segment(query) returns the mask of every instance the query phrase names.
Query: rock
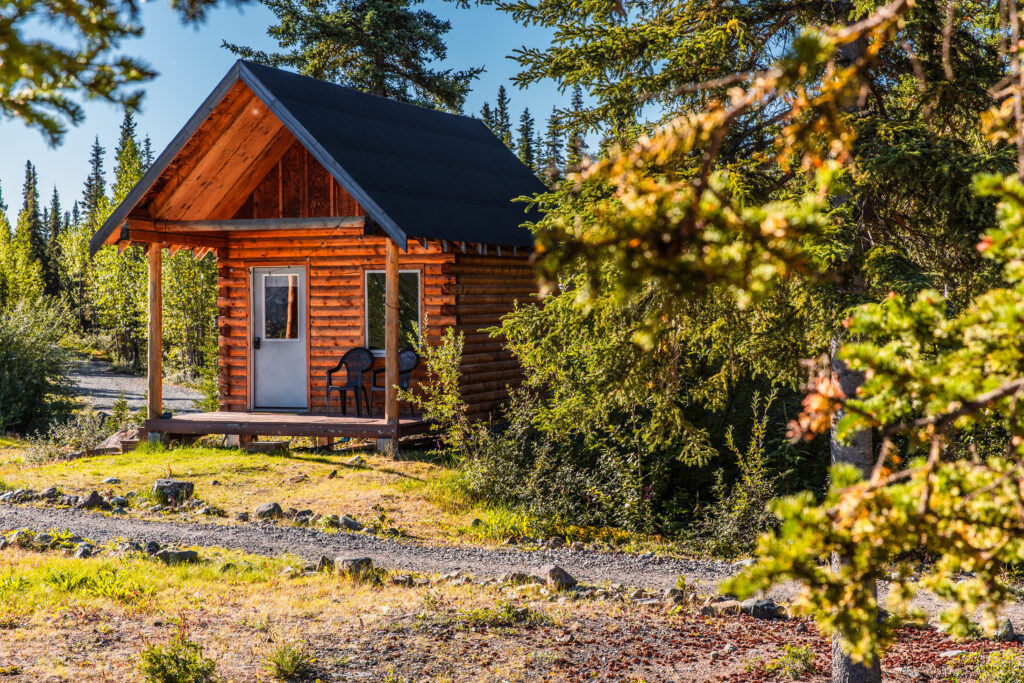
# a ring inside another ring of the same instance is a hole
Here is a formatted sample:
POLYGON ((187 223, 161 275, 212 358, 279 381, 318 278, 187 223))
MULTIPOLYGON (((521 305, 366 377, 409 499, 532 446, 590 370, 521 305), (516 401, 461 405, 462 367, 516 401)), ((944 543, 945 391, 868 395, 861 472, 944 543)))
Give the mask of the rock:
POLYGON ((586 550, 584 542, 579 541, 572 542, 569 547, 571 551, 580 552, 586 550))
POLYGON ((14 497, 15 491, 8 491, 0 494, 0 503, 14 503, 14 497))
POLYGON ((533 582, 534 577, 524 572, 511 572, 502 576, 501 581, 508 584, 515 585, 521 585, 533 582))
POLYGON ((522 545, 534 545, 538 542, 534 538, 527 536, 523 536, 518 539, 518 543, 522 545))
POLYGON ((413 579, 410 575, 406 574, 393 575, 395 576, 390 577, 390 583, 393 585, 407 587, 413 587, 413 579))
POLYGON ((782 616, 782 608, 771 599, 757 599, 751 598, 740 603, 742 613, 747 614, 758 619, 776 619, 782 616))
POLYGON ((629 595, 632 600, 641 600, 647 598, 646 594, 643 590, 638 588, 629 595))
POLYGON ((164 509, 164 507, 160 505, 155 505, 151 507, 150 506, 149 511, 155 513, 162 512, 164 509))
POLYGON ((309 478, 305 473, 301 473, 295 476, 294 476, 287 480, 287 483, 295 484, 304 482, 309 478))
POLYGON ((112 505, 119 507, 125 507, 129 505, 129 501, 125 498, 120 496, 112 496, 108 502, 112 505))
POLYGON ((541 569, 542 575, 546 580, 547 585, 556 588, 568 588, 576 585, 577 581, 573 576, 557 565, 547 565, 541 569))
POLYGON ((59 498, 56 504, 59 505, 69 507, 73 507, 77 506, 79 500, 78 496, 72 495, 64 495, 59 498))
POLYGON ((946 650, 939 653, 938 656, 943 659, 951 659, 957 657, 966 653, 966 651, 955 649, 946 650))
POLYGON ((732 654, 738 650, 737 646, 731 643, 727 643, 722 649, 724 653, 728 654, 732 654))
POLYGON ((1004 642, 1015 642, 1017 639, 1014 627, 1010 619, 1006 617, 998 617, 996 627, 993 637, 994 640, 1004 642))
POLYGON ((91 557, 93 553, 93 547, 84 543, 77 546, 73 554, 73 558, 84 559, 91 557))
POLYGON ((29 532, 22 530, 17 530, 9 539, 9 541, 12 545, 20 547, 30 547, 32 543, 32 536, 29 532))
POLYGON ((58 490, 56 486, 51 486, 38 494, 38 499, 43 500, 52 501, 58 497, 58 490))
POLYGON ((705 605, 701 610, 701 614, 705 616, 715 616, 738 615, 741 613, 741 606, 739 602, 735 600, 723 600, 725 601, 716 602, 705 605))
POLYGON ((213 486, 217 486, 221 485, 221 482, 218 482, 220 481, 215 479, 211 481, 210 485, 213 486))
POLYGON ((482 520, 478 518, 475 518, 471 520, 470 525, 471 528, 478 528, 482 526, 484 524, 482 520))
POLYGON ((186 481, 164 478, 155 481, 152 488, 152 494, 154 498, 162 504, 174 503, 179 504, 192 497, 194 490, 194 483, 186 481))
POLYGON ((156 553, 155 557, 161 560, 165 563, 169 565, 188 563, 195 563, 199 561, 199 556, 197 552, 192 550, 185 550, 177 551, 165 549, 156 553))
POLYGON ((340 527, 341 523, 340 518, 336 515, 329 515, 331 516, 324 517, 319 520, 319 523, 325 528, 329 528, 336 529, 340 527))
POLYGON ((754 558, 747 558, 733 563, 733 567, 737 569, 741 569, 750 567, 756 564, 757 560, 754 558))
POLYGON ((236 516, 236 520, 243 522, 247 522, 250 520, 250 516, 248 512, 241 512, 236 516))
POLYGON ((327 478, 329 479, 333 479, 337 477, 338 475, 338 469, 334 469, 328 474, 327 478))
POLYGON ((120 484, 121 480, 116 477, 109 477, 105 479, 100 483, 109 485, 113 485, 120 484))
POLYGON ((358 578, 372 573, 373 569, 373 563, 370 557, 336 557, 334 561, 335 572, 340 575, 345 575, 358 578))
POLYGON ((322 554, 313 570, 317 572, 333 572, 335 567, 334 560, 322 554))
POLYGON ((218 569, 219 573, 227 573, 236 569, 236 564, 229 562, 223 565, 218 569))
POLYGON ((45 549, 49 547, 53 543, 54 539, 50 533, 44 532, 39 534, 35 538, 35 544, 38 548, 45 549))
POLYGON ((429 578, 425 577, 418 577, 414 579, 414 585, 418 587, 423 587, 430 586, 431 582, 429 578))
POLYGON ((564 548, 566 544, 564 540, 560 537, 552 537, 543 544, 546 549, 555 550, 559 549, 564 548))
POLYGON ((110 506, 103 499, 98 492, 92 491, 85 499, 78 503, 78 508, 83 509, 108 509, 110 506))
POLYGON ((361 467, 366 465, 366 459, 359 455, 356 455, 351 458, 347 460, 345 464, 349 466, 356 467, 361 467))
POLYGON ((145 544, 143 552, 144 552, 148 555, 154 555, 160 551, 161 547, 159 543, 155 541, 150 541, 145 544))
POLYGON ((354 518, 346 514, 340 518, 341 525, 345 527, 346 529, 354 531, 359 531, 363 530, 364 526, 354 518))
POLYGON ((671 588, 664 591, 663 596, 663 602, 670 606, 675 605, 684 604, 686 601, 686 594, 678 588, 671 588))
POLYGON ((2 536, 0 536, 0 550, 2 550, 6 548, 9 544, 8 545, 7 539, 2 536))
POLYGON ((257 507, 254 514, 256 519, 280 519, 283 515, 283 511, 280 505, 274 501, 270 503, 265 503, 257 507))

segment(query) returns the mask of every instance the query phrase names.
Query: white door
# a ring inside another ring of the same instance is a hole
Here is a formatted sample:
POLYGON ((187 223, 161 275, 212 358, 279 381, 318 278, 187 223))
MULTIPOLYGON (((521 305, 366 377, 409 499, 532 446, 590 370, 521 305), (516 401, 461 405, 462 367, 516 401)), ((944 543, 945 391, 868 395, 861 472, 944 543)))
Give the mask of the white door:
POLYGON ((307 384, 305 267, 260 267, 252 269, 253 371, 254 408, 261 409, 278 408, 307 410, 307 384))

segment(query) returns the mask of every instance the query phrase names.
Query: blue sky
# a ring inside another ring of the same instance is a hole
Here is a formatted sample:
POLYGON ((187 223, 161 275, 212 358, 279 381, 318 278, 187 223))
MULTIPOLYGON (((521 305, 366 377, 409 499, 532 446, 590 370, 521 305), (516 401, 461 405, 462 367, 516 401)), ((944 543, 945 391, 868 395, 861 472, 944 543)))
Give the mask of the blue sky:
MULTIPOLYGON (((170 141, 235 60, 235 56, 219 46, 222 40, 272 51, 277 46, 266 34, 266 27, 275 22, 272 14, 256 1, 239 8, 217 8, 199 29, 184 26, 163 2, 155 1, 144 4, 140 20, 146 30, 143 37, 122 43, 121 52, 143 59, 160 76, 144 85, 146 94, 137 121, 140 135, 149 133, 156 154, 170 141)), ((563 97, 552 84, 532 87, 528 93, 516 89, 509 84, 517 65, 507 57, 520 45, 546 46, 548 35, 543 29, 521 27, 493 8, 476 6, 461 11, 451 2, 428 0, 421 6, 452 22, 452 28, 447 37, 448 57, 442 65, 457 68, 484 66, 486 71, 475 84, 465 107, 466 113, 476 114, 485 100, 493 103, 498 86, 503 83, 509 88, 515 117, 527 105, 541 126, 554 104, 562 105, 563 97)), ((61 146, 51 149, 40 134, 19 121, 0 119, 0 185, 12 224, 20 207, 25 161, 30 159, 37 165, 42 201, 48 205, 53 186, 57 186, 66 210, 79 197, 88 168, 89 149, 95 135, 109 151, 104 162, 110 183, 113 162, 112 155, 123 113, 115 106, 100 102, 85 103, 86 120, 79 126, 70 128, 61 146)))

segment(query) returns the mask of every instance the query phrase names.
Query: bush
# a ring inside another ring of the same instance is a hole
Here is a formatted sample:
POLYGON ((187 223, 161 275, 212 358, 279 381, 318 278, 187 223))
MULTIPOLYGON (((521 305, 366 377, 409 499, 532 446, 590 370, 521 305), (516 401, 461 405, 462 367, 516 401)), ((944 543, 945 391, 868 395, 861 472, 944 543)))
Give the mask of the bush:
POLYGON ((1024 683, 1024 656, 1009 649, 984 654, 980 653, 971 653, 962 655, 953 660, 952 665, 953 670, 948 679, 954 683, 965 683, 969 681, 976 683, 1024 683))
POLYGON ((70 389, 66 373, 68 355, 59 342, 70 325, 70 318, 65 306, 44 300, 30 302, 21 302, 0 312, 0 433, 30 434, 47 430, 52 421, 67 413, 70 407, 70 389))
POLYGON ((94 448, 112 433, 110 420, 106 420, 104 415, 91 409, 87 409, 73 414, 68 420, 51 425, 46 434, 30 439, 27 460, 38 463, 68 460, 80 457, 89 450, 94 448))
POLYGON ((149 644, 139 654, 139 669, 143 680, 147 683, 212 683, 216 681, 214 660, 204 657, 201 646, 188 638, 186 629, 183 625, 165 646, 149 644))
POLYGON ((308 676, 312 671, 315 659, 301 646, 285 643, 271 650, 264 658, 264 666, 267 672, 275 679, 285 681, 298 679, 308 676))
POLYGON ((797 679, 815 672, 815 655, 810 646, 785 644, 783 648, 783 654, 762 664, 761 668, 766 672, 780 678, 797 679))

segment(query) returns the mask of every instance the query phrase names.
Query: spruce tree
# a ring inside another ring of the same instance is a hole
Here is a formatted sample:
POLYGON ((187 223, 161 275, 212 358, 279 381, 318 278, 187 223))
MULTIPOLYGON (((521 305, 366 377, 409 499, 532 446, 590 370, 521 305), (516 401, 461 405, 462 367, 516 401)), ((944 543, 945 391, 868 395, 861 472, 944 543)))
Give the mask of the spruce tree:
POLYGON ((564 144, 562 131, 559 125, 558 113, 556 108, 552 108, 552 111, 547 120, 544 142, 544 166, 543 171, 549 178, 557 178, 560 174, 565 161, 563 155, 564 144))
POLYGON ((535 123, 533 117, 531 116, 528 108, 525 108, 521 114, 517 131, 518 136, 516 146, 517 153, 522 163, 535 173, 538 171, 537 154, 535 146, 535 123))
POLYGON ((578 167, 582 162, 586 154, 585 142, 583 134, 583 125, 580 120, 584 110, 584 104, 582 88, 579 84, 574 84, 571 102, 571 119, 572 123, 569 129, 567 145, 567 163, 573 167, 578 167))
POLYGON ((500 85, 498 91, 495 109, 494 110, 494 125, 493 129, 495 133, 509 149, 515 150, 511 125, 510 100, 504 85, 500 85))
POLYGON ((37 175, 34 165, 29 161, 26 166, 22 205, 10 244, 8 288, 9 302, 26 300, 31 301, 38 299, 44 293, 44 276, 46 251, 39 200, 37 175))
POLYGON ((482 72, 481 67, 461 70, 431 68, 431 63, 445 60, 447 49, 443 40, 451 24, 424 10, 412 10, 419 0, 263 0, 279 21, 266 31, 285 51, 269 53, 225 42, 223 46, 235 54, 260 63, 293 69, 300 73, 397 100, 455 112, 460 112, 472 81, 482 72))
POLYGON ((100 223, 97 219, 97 215, 106 192, 106 184, 103 166, 103 159, 105 152, 97 136, 92 144, 89 162, 90 170, 84 184, 83 195, 81 205, 82 219, 84 223, 98 228, 100 223))
POLYGON ((2 188, 0 188, 0 312, 6 308, 9 297, 9 286, 8 281, 12 271, 11 236, 11 227, 7 215, 7 206, 3 199, 2 188))
POLYGON ((480 117, 484 124, 493 132, 497 134, 495 122, 494 114, 490 105, 488 102, 484 102, 480 112, 480 117))
POLYGON ((44 275, 45 292, 49 295, 57 295, 60 291, 60 279, 59 275, 60 261, 60 236, 65 228, 67 217, 62 210, 58 191, 55 185, 52 192, 50 206, 45 210, 43 223, 44 227, 46 257, 44 275))

